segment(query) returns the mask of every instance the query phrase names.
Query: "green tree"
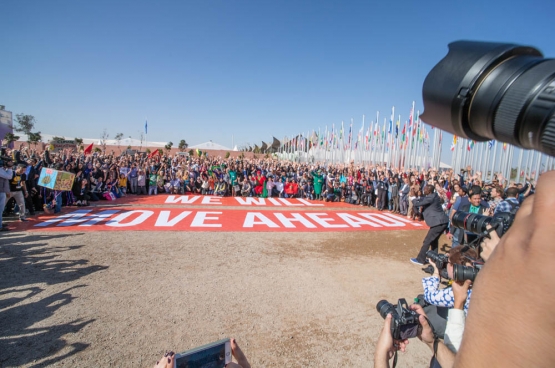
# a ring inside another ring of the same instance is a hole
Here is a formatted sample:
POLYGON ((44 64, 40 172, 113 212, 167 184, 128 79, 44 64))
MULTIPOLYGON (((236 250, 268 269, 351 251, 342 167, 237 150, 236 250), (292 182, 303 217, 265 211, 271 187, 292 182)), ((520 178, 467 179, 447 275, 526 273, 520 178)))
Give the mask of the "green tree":
MULTIPOLYGON (((164 146, 165 150, 166 148, 167 154, 169 154, 172 148, 173 144, 173 142, 169 141, 171 142, 169 142, 164 146)), ((163 153, 161 152, 160 152, 161 154, 163 153)))
POLYGON ((150 152, 152 151, 148 148, 146 148, 145 152, 148 154, 152 153, 150 152))
POLYGON ((106 129, 104 129, 102 134, 101 136, 101 140, 102 152, 105 153, 106 149, 107 141, 109 137, 109 134, 108 134, 106 129))
POLYGON ((38 143, 42 140, 41 131, 34 133, 29 133, 28 138, 28 142, 29 144, 33 144, 36 149, 37 142, 38 143))
POLYGON ((78 151, 84 147, 82 147, 83 143, 83 139, 81 138, 74 138, 74 141, 76 145, 77 151, 78 151))
POLYGON ((64 141, 65 139, 64 137, 54 136, 53 138, 52 136, 51 142, 56 143, 64 141))
POLYGON ((95 147, 94 150, 94 152, 99 153, 103 151, 99 148, 99 147, 95 147))
POLYGON ((29 136, 34 128, 36 122, 34 116, 30 115, 22 114, 17 114, 16 117, 16 123, 17 125, 13 128, 18 132, 22 132, 26 135, 29 136))
POLYGON ((228 159, 230 156, 230 152, 228 152, 230 151, 226 152, 225 158, 228 159))
POLYGON ((3 140, 5 143, 6 141, 6 145, 9 146, 14 142, 18 140, 20 137, 13 134, 14 133, 8 132, 5 136, 3 140))
POLYGON ((184 152, 188 147, 188 145, 186 141, 182 139, 179 143, 178 148, 180 152, 184 152))
POLYGON ((123 133, 117 133, 115 137, 113 138, 116 140, 118 147, 118 149, 120 150, 120 154, 121 152, 120 144, 123 137, 123 133))

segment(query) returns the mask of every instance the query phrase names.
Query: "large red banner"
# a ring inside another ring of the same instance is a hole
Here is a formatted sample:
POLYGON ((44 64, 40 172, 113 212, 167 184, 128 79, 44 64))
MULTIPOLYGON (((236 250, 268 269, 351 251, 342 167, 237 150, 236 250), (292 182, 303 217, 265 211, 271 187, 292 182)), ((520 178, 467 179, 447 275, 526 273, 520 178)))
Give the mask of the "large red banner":
POLYGON ((197 209, 151 208, 107 208, 81 209, 53 217, 43 216, 34 221, 16 225, 21 230, 88 231, 193 231, 268 232, 310 232, 408 230, 422 229, 426 228, 423 224, 411 221, 403 217, 387 213, 380 213, 373 211, 325 211, 296 211, 289 209, 282 211, 277 210, 269 211, 219 209, 201 210, 197 209))

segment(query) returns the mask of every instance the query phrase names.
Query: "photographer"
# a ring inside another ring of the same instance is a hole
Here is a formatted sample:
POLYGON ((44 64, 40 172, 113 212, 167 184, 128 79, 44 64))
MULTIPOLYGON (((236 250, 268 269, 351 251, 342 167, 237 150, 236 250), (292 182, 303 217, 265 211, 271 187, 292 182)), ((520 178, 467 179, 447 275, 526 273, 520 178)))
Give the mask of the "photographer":
MULTIPOLYGON (((460 211, 476 214, 488 216, 492 215, 491 211, 489 207, 482 204, 481 193, 477 191, 477 189, 473 187, 473 192, 469 198, 469 202, 461 205, 458 209, 460 211)), ((458 244, 468 244, 475 240, 478 236, 478 235, 462 230, 459 233, 458 244)))
POLYGON ((9 183, 10 191, 10 196, 14 198, 19 208, 19 220, 23 222, 28 221, 26 218, 26 212, 25 201, 29 194, 27 191, 25 183, 25 176, 26 164, 18 164, 16 169, 13 173, 12 177, 9 183))
POLYGON ((520 207, 520 204, 517 198, 519 194, 519 189, 515 187, 511 187, 506 190, 506 194, 507 198, 496 206, 494 214, 501 212, 511 212, 516 213, 520 207))
POLYGON ((9 182, 13 176, 13 171, 12 169, 13 165, 13 161, 6 159, 10 159, 7 157, 2 157, 3 166, 0 170, 0 231, 6 231, 10 230, 2 224, 2 216, 6 203, 6 197, 10 190, 10 186, 9 182))
POLYGON ((469 297, 469 291, 472 283, 469 279, 462 282, 456 281, 452 283, 452 287, 454 299, 454 307, 449 309, 446 327, 444 334, 444 343, 452 352, 456 353, 460 346, 462 339, 464 330, 466 314, 464 308, 469 297))
MULTIPOLYGON (((424 291, 424 297, 427 302, 439 307, 454 308, 454 297, 452 288, 448 287, 443 289, 439 289, 440 279, 440 271, 434 262, 430 262, 435 271, 432 276, 423 278, 422 283, 424 291)), ((470 266, 470 263, 466 262, 465 257, 470 257, 474 259, 478 259, 478 254, 473 248, 463 247, 457 247, 450 250, 446 268, 449 279, 453 280, 453 264, 470 266)), ((468 291, 468 297, 464 305, 465 314, 468 310, 470 299, 472 292, 471 287, 468 291)))
MULTIPOLYGON (((430 365, 431 367, 435 360, 444 368, 453 366, 455 360, 455 356, 453 352, 449 350, 445 344, 437 339, 431 326, 429 325, 426 314, 420 305, 414 304, 409 308, 419 314, 418 320, 421 326, 421 328, 417 336, 419 340, 426 344, 434 355, 430 365)), ((389 362, 395 355, 398 350, 405 352, 406 348, 409 343, 408 339, 397 341, 393 340, 391 329, 392 315, 388 314, 385 319, 384 326, 377 341, 374 356, 374 368, 390 368, 389 362)))

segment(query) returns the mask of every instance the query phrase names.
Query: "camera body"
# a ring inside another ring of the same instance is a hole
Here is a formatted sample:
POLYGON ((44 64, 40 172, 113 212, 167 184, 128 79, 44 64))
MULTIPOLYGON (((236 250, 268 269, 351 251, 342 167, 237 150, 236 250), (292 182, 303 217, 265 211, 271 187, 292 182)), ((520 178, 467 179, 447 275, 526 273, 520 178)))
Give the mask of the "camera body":
POLYGON ((449 257, 444 254, 440 254, 436 252, 432 251, 428 251, 425 256, 430 259, 436 265, 439 270, 445 269, 448 263, 448 258, 449 257))
POLYGON ((402 340, 416 337, 421 331, 421 326, 419 320, 419 314, 409 309, 405 299, 402 298, 398 300, 397 307, 385 300, 382 300, 377 303, 376 308, 384 320, 388 314, 392 314, 391 327, 391 333, 394 340, 402 340))

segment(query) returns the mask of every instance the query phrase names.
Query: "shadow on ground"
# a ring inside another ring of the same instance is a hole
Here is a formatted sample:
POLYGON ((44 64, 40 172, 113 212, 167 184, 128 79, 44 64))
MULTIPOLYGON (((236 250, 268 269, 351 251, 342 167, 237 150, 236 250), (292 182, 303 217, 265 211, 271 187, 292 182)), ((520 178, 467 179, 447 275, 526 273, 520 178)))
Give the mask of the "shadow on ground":
POLYGON ((30 235, 14 232, 0 238, 0 366, 18 366, 27 365, 35 367, 52 365, 87 348, 89 344, 79 343, 68 344, 64 336, 68 334, 75 333, 95 320, 76 319, 62 324, 48 325, 45 321, 75 298, 72 294, 72 290, 88 286, 83 284, 73 286, 52 294, 36 284, 53 285, 57 284, 72 283, 95 272, 107 269, 107 266, 90 265, 88 260, 82 259, 73 260, 61 259, 64 253, 83 247, 83 245, 59 246, 48 245, 53 239, 73 237, 77 240, 81 234, 64 234, 30 235), (68 350, 62 355, 57 354, 63 349, 68 350))

